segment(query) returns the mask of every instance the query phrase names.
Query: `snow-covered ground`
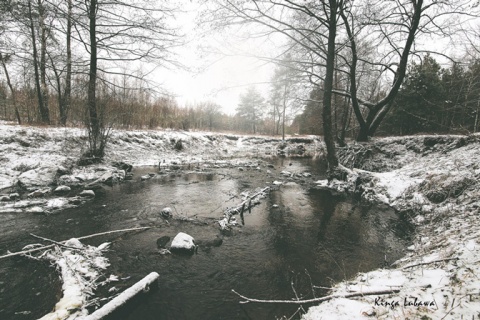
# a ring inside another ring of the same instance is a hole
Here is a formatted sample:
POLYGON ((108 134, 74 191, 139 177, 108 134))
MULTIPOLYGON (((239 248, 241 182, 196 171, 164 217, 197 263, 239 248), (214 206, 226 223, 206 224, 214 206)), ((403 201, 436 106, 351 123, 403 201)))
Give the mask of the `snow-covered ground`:
MULTIPOLYGON (((416 225, 413 245, 408 248, 409 253, 390 269, 381 269, 358 275, 355 279, 347 279, 333 287, 332 294, 340 296, 310 308, 304 319, 477 319, 480 315, 480 136, 415 136, 377 139, 367 144, 351 145, 348 149, 340 150, 339 154, 349 173, 348 181, 319 181, 319 186, 358 194, 367 201, 386 204, 393 207, 416 225), (347 299, 341 296, 353 292, 370 292, 380 290, 398 290, 392 295, 369 295, 347 299), (362 169, 352 169, 353 164, 362 169)), ((22 212, 47 213, 67 207, 80 205, 93 195, 85 190, 97 191, 98 185, 123 180, 129 175, 119 161, 135 166, 145 165, 152 166, 152 170, 172 171, 174 167, 197 168, 247 165, 253 157, 273 156, 280 153, 311 155, 323 152, 322 144, 314 137, 294 137, 287 143, 272 137, 249 137, 224 134, 170 131, 113 131, 104 163, 79 167, 78 161, 86 146, 85 131, 73 128, 34 128, 0 123, 0 212, 22 212)))
POLYGON ((0 122, 0 212, 19 212, 48 213, 68 207, 78 206, 92 198, 101 186, 114 183, 128 178, 128 169, 125 164, 136 166, 152 166, 152 171, 166 171, 177 168, 201 168, 245 165, 254 157, 268 157, 280 153, 304 156, 314 155, 321 145, 317 137, 293 137, 283 144, 279 138, 269 137, 242 136, 226 134, 173 131, 136 131, 114 130, 108 144, 104 161, 100 164, 79 166, 78 161, 85 152, 87 144, 86 131, 78 128, 45 128, 21 126, 0 122))
POLYGON ((360 150, 368 149, 363 159, 357 159, 363 168, 379 171, 375 172, 356 169, 350 171, 349 183, 334 182, 329 184, 337 189, 341 186, 352 191, 357 183, 356 191, 366 200, 391 205, 413 222, 416 226, 413 245, 408 248, 409 254, 395 263, 393 269, 375 270, 337 284, 331 292, 339 297, 310 308, 304 319, 480 319, 480 136, 471 136, 421 136, 375 139, 372 143, 354 146, 348 154, 358 154, 360 150), (355 292, 366 293, 380 290, 398 290, 395 294, 365 296, 347 299, 341 296, 355 292))

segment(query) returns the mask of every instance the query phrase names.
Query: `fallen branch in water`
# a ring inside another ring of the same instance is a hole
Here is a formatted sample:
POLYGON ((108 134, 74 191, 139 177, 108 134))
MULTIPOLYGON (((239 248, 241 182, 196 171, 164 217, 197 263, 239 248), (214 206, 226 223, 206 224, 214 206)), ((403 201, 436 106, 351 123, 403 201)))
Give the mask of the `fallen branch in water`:
POLYGON ((141 292, 146 292, 149 290, 149 286, 158 279, 159 275, 157 272, 152 272, 146 276, 132 286, 127 289, 96 311, 91 314, 87 316, 78 318, 80 320, 100 320, 104 318, 115 311, 115 310, 123 305, 129 300, 134 297, 141 292))
POLYGON ((78 239, 72 238, 64 244, 68 247, 64 249, 57 245, 52 249, 46 251, 40 255, 37 259, 47 260, 53 263, 56 267, 63 283, 62 288, 63 296, 55 305, 52 311, 38 320, 65 319, 75 319, 79 316, 88 315, 87 305, 97 300, 91 298, 98 285, 104 285, 112 281, 116 281, 118 278, 114 276, 108 277, 104 276, 104 270, 109 266, 108 259, 103 256, 102 251, 107 248, 108 242, 97 247, 82 244, 78 239), (99 283, 100 278, 105 277, 104 281, 99 283))
MULTIPOLYGON (((76 239, 81 240, 91 238, 104 235, 108 235, 110 234, 124 232, 137 231, 150 229, 150 227, 140 227, 138 228, 133 228, 117 230, 110 231, 79 237, 76 239)), ((1 256, 0 255, 0 259, 8 258, 9 257, 27 254, 34 252, 35 252, 52 248, 56 245, 58 245, 56 241, 55 244, 48 245, 35 248, 21 251, 12 253, 11 252, 5 255, 1 256)), ((66 240, 58 242, 60 244, 64 244, 64 243, 69 240, 66 240)), ((54 240, 50 240, 48 241, 52 241, 54 240)))
POLYGON ((398 289, 383 290, 377 291, 357 292, 343 295, 341 294, 325 296, 326 297, 317 298, 302 300, 268 300, 254 299, 246 297, 238 293, 233 289, 231 291, 246 301, 240 301, 240 303, 245 304, 251 302, 262 303, 285 304, 301 304, 322 302, 337 298, 349 298, 361 296, 378 295, 393 294, 401 291, 398 289))
POLYGON ((255 206, 261 202, 257 202, 253 200, 258 197, 265 196, 266 191, 269 191, 270 187, 265 187, 251 196, 247 196, 240 204, 232 208, 229 208, 225 211, 223 219, 218 221, 222 230, 227 228, 231 225, 230 221, 233 216, 239 214, 241 218, 244 223, 243 214, 247 209, 251 214, 251 209, 255 206))

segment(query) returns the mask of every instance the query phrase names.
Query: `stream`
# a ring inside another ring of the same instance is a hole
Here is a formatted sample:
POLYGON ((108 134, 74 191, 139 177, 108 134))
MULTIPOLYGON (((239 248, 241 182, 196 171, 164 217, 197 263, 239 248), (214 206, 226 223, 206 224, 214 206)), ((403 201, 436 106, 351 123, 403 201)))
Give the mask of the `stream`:
MULTIPOLYGON (((134 179, 107 189, 92 201, 78 208, 68 209, 47 216, 30 214, 0 214, 0 250, 18 251, 25 245, 39 241, 29 236, 29 232, 58 241, 105 231, 145 226, 152 227, 146 231, 105 236, 89 239, 86 243, 96 245, 106 241, 114 241, 111 250, 107 255, 111 264, 106 275, 114 274, 126 279, 100 289, 100 294, 104 294, 112 287, 123 290, 153 271, 160 273, 158 285, 117 312, 111 319, 273 319, 293 315, 299 306, 260 304, 239 304, 240 298, 233 293, 232 289, 247 297, 262 299, 286 299, 319 297, 327 293, 326 289, 313 287, 329 287, 358 273, 389 265, 404 255, 404 250, 409 244, 410 227, 397 216, 393 210, 364 205, 350 199, 331 196, 328 192, 305 188, 302 178, 289 178, 280 174, 285 170, 294 173, 311 172, 317 178, 322 171, 320 165, 312 159, 276 159, 270 167, 264 164, 238 169, 205 168, 196 172, 172 172, 157 175, 146 181, 140 181, 138 177, 150 172, 157 173, 156 168, 134 168, 134 179), (225 209, 241 203, 240 193, 271 185, 274 180, 283 181, 284 185, 274 188, 251 212, 245 214, 244 225, 222 233, 217 222, 225 209), (200 244, 196 253, 190 255, 180 254, 160 255, 155 241, 162 236, 174 237, 179 232, 190 234, 200 244), (165 220, 159 212, 166 207, 171 207, 176 218, 165 220), (207 245, 216 238, 224 239, 220 246, 207 245)), ((61 295, 61 284, 55 271, 45 263, 20 257, 0 260, 0 319, 36 319, 49 312, 61 295)))

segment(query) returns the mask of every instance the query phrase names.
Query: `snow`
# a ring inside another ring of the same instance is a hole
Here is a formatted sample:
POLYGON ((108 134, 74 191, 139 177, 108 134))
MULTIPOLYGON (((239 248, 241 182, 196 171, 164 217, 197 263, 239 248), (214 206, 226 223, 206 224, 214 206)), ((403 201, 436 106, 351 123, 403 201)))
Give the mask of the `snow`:
MULTIPOLYGON (((331 293, 340 295, 353 292, 362 292, 391 288, 401 290, 397 293, 378 296, 365 296, 351 299, 337 298, 310 308, 302 319, 421 319, 474 319, 480 314, 480 299, 478 295, 480 267, 480 249, 477 242, 480 237, 480 182, 478 170, 480 166, 480 144, 478 136, 434 136, 433 139, 443 139, 449 143, 439 143, 431 147, 424 147, 424 136, 375 139, 371 144, 381 149, 381 160, 374 158, 369 160, 385 170, 374 172, 357 169, 349 170, 349 181, 343 183, 345 189, 354 190, 352 182, 358 174, 369 175, 372 179, 363 185, 362 197, 365 201, 387 204, 401 212, 406 212, 411 222, 416 225, 413 243, 405 257, 396 262, 391 270, 378 269, 336 284, 331 293), (434 191, 445 195, 440 202, 431 202, 428 195, 434 191), (391 157, 382 158, 386 154, 396 155, 391 157), (463 138, 468 143, 457 143, 463 138), (420 307, 414 303, 423 303, 420 307)), ((325 187, 337 190, 340 182, 330 183, 325 187)), ((328 182, 319 181, 323 188, 328 182)))
MULTIPOLYGON (((106 317, 119 307, 125 304, 128 300, 132 298, 140 292, 147 291, 150 285, 159 278, 159 274, 154 271, 135 284, 124 291, 106 304, 101 308, 96 311, 90 315, 83 317, 76 318, 79 320, 95 320, 102 319, 106 317)), ((118 278, 109 278, 110 281, 118 281, 118 278)))
MULTIPOLYGON (((30 205, 20 207, 12 204, 13 199, 8 200, 7 194, 21 189, 21 200, 27 201, 24 191, 31 193, 51 186, 53 191, 59 185, 73 187, 70 196, 80 193, 83 187, 88 189, 89 184, 115 183, 124 180, 127 172, 112 165, 116 162, 123 162, 135 166, 151 166, 153 170, 169 171, 171 166, 189 166, 201 168, 240 167, 250 167, 250 157, 268 157, 276 155, 276 145, 283 140, 276 137, 258 137, 204 132, 139 130, 131 131, 113 130, 106 148, 106 156, 103 163, 79 167, 77 163, 87 146, 87 131, 78 128, 30 127, 9 124, 0 121, 0 198, 7 201, 0 201, 0 212, 28 212, 30 205), (183 148, 179 151, 175 147, 175 143, 181 139, 183 148)), ((286 152, 295 151, 299 145, 305 145, 305 156, 318 154, 318 137, 304 137, 312 142, 302 144, 292 141, 287 144, 286 152)), ((61 210, 60 206, 45 206, 45 204, 35 204, 46 213, 61 210)), ((65 203, 66 206, 80 205, 91 198, 85 197, 78 201, 65 203)), ((41 194, 40 197, 56 197, 51 194, 41 194)))
MULTIPOLYGON (((62 288, 63 296, 56 304, 53 311, 39 319, 42 320, 56 320, 61 319, 70 320, 77 319, 81 316, 85 316, 89 313, 86 307, 86 303, 93 294, 93 290, 96 288, 98 279, 101 275, 101 270, 105 270, 109 265, 108 260, 102 256, 102 252, 107 246, 105 243, 98 247, 83 245, 77 238, 73 238, 65 242, 66 249, 62 250, 58 247, 48 251, 40 257, 51 261, 58 267, 63 283, 62 288)), ((108 278, 104 283, 112 281, 108 278)))
POLYGON ((368 319, 368 317, 363 316, 363 313, 367 311, 368 307, 364 304, 360 302, 354 300, 350 300, 345 298, 339 298, 332 301, 333 300, 322 303, 325 305, 325 311, 321 313, 309 313, 304 316, 303 319, 308 320, 325 320, 348 319, 368 319))

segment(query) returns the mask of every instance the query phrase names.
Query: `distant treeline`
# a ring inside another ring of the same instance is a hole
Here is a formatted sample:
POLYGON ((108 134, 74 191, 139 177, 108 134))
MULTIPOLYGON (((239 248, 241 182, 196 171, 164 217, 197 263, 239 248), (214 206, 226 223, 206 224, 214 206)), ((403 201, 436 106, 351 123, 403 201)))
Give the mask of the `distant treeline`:
MULTIPOLYGON (((401 135, 421 133, 470 133, 479 131, 480 115, 480 60, 475 59, 464 64, 455 64, 443 69, 435 59, 428 55, 419 63, 413 63, 409 68, 408 74, 396 99, 379 130, 379 135, 401 135)), ((97 101, 106 125, 119 128, 145 129, 166 128, 185 130, 232 131, 248 133, 252 132, 251 119, 239 113, 232 115, 225 114, 220 105, 213 102, 204 102, 186 106, 179 106, 174 98, 166 96, 155 99, 146 91, 124 82, 122 86, 104 83, 99 86, 97 101)), ((322 135, 321 101, 323 93, 320 87, 311 92, 303 109, 286 127, 286 134, 313 134, 322 135)), ((339 141, 344 137, 355 137, 358 131, 348 98, 334 95, 333 104, 334 131, 339 141)), ((32 124, 41 122, 38 112, 36 91, 34 85, 27 80, 22 87, 15 87, 15 102, 22 122, 32 124)), ((82 126, 85 122, 87 97, 85 93, 86 80, 78 76, 74 81, 70 108, 67 117, 67 125, 82 126)), ((265 104, 256 124, 256 134, 280 134, 278 122, 272 119, 271 106, 265 104)), ((0 118, 13 121, 17 120, 10 90, 5 81, 0 81, 0 118)), ((51 124, 61 124, 57 95, 52 91, 49 97, 51 124)), ((378 95, 383 95, 380 89, 378 95)))

